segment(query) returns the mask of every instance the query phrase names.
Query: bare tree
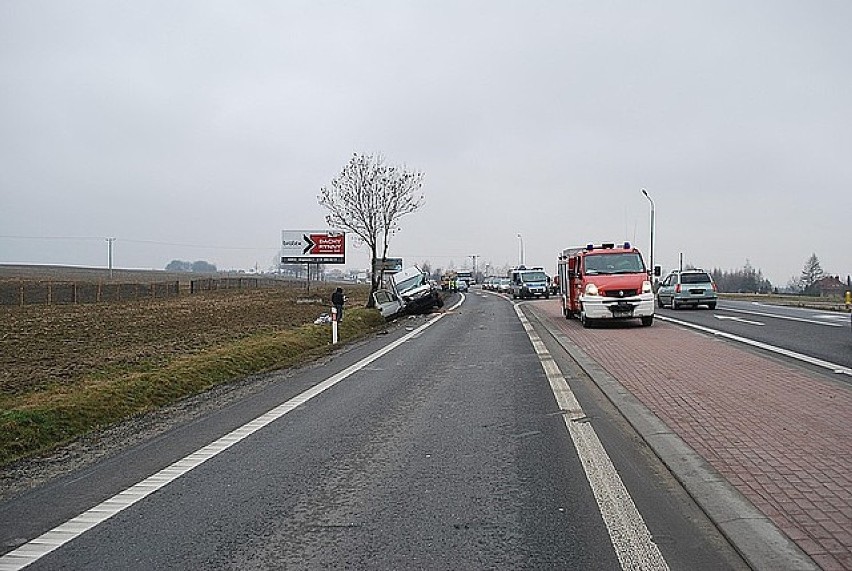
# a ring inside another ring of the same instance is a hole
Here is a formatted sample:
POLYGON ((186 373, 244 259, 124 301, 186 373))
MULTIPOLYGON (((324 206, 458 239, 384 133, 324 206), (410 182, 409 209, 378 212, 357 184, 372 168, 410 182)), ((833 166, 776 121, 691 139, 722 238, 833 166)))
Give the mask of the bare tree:
POLYGON ((424 175, 419 171, 409 171, 405 167, 389 166, 381 155, 371 155, 355 153, 336 178, 332 180, 330 186, 322 188, 318 197, 319 204, 327 208, 326 222, 333 227, 350 231, 362 239, 370 247, 372 266, 371 290, 366 307, 374 306, 372 293, 378 290, 383 279, 384 261, 386 260, 390 238, 398 231, 400 218, 419 209, 423 202, 423 195, 419 193, 424 175), (380 271, 374 271, 378 265, 380 271))

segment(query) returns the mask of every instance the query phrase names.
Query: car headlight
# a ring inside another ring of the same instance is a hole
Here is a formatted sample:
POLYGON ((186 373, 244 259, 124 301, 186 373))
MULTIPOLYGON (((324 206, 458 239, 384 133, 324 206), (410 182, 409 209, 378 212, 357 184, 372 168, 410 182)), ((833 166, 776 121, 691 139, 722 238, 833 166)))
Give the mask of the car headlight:
POLYGON ((650 281, 647 280, 643 282, 642 288, 642 292, 645 293, 652 293, 652 285, 650 281))
POLYGON ((585 290, 585 294, 591 296, 598 296, 599 292, 597 287, 594 283, 590 283, 586 285, 585 290))

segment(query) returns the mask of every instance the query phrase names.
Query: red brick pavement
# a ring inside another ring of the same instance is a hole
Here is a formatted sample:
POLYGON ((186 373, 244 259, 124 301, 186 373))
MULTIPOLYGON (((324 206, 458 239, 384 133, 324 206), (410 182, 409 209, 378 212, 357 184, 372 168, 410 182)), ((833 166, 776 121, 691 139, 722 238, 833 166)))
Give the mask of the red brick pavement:
POLYGON ((651 327, 632 326, 585 329, 575 320, 566 320, 561 314, 558 300, 528 304, 535 312, 549 321, 606 370, 708 462, 825 570, 852 570, 852 388, 822 375, 755 353, 728 342, 658 321, 651 327))

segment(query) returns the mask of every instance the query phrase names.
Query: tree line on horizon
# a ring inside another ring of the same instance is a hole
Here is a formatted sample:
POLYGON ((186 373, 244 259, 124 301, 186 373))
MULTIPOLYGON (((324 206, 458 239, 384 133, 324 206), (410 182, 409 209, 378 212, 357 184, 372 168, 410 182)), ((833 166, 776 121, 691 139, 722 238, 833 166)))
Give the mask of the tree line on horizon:
POLYGON ((180 260, 172 260, 165 268, 166 271, 176 272, 197 273, 214 273, 218 271, 215 265, 206 261, 200 260, 192 262, 180 260))
MULTIPOLYGON (((773 286, 769 280, 764 277, 761 270, 753 267, 748 259, 742 268, 728 271, 717 268, 713 269, 710 273, 720 292, 733 293, 778 293, 778 288, 773 286)), ((820 295, 818 284, 826 275, 817 256, 814 252, 806 261, 799 276, 790 278, 787 284, 786 291, 792 293, 804 295, 820 295)))

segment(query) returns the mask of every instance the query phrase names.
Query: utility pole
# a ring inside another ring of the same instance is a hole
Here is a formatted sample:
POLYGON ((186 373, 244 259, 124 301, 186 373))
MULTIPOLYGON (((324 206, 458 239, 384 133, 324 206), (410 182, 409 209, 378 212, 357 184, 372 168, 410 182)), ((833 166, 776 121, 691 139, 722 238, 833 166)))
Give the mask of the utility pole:
POLYGON ((105 239, 108 243, 108 261, 109 275, 109 279, 113 279, 113 242, 117 239, 114 237, 109 237, 105 239))
POLYGON ((475 284, 477 281, 477 257, 479 257, 479 255, 471 255, 468 257, 471 257, 473 262, 472 276, 475 284))

